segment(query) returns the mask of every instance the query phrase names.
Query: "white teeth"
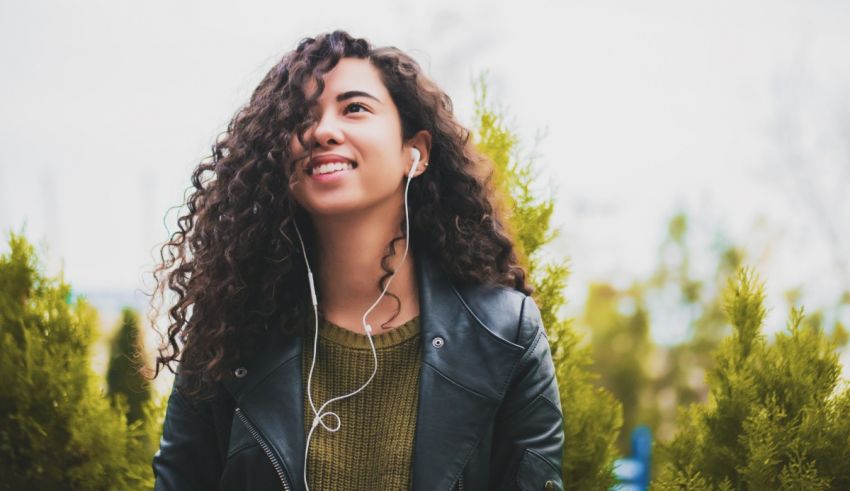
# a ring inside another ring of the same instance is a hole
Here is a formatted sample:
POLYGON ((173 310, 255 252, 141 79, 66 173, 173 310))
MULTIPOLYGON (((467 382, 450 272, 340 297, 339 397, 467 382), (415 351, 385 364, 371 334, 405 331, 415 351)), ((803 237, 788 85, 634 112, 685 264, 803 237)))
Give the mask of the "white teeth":
POLYGON ((353 169, 353 164, 346 162, 334 162, 332 163, 328 163, 322 164, 317 166, 312 169, 312 174, 317 175, 326 174, 343 170, 353 169))

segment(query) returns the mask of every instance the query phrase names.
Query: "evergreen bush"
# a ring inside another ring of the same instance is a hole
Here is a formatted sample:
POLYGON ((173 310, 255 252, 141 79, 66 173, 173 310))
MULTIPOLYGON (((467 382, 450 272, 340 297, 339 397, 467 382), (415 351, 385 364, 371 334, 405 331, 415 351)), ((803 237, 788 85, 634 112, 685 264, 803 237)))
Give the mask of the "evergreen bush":
POLYGON ((9 490, 33 489, 44 490, 62 490, 151 489, 153 482, 150 460, 156 443, 154 429, 159 412, 150 404, 146 405, 143 418, 130 426, 126 420, 126 402, 113 407, 103 393, 101 380, 91 369, 89 358, 91 345, 98 327, 98 318, 96 310, 82 298, 73 298, 71 288, 60 278, 45 277, 33 248, 22 236, 11 233, 8 253, 0 256, 0 381, 0 489, 9 490))
POLYGON ((143 348, 141 344, 139 316, 134 309, 127 307, 121 311, 121 319, 118 330, 111 344, 109 366, 107 372, 108 395, 114 400, 126 402, 127 410, 126 417, 131 423, 142 418, 145 404, 151 400, 151 383, 140 371, 144 365, 142 357, 143 348))
POLYGON ((664 449, 665 465, 655 485, 656 489, 735 490, 801 490, 850 489, 850 390, 840 378, 841 368, 835 348, 835 340, 828 338, 817 324, 804 322, 803 309, 792 308, 786 332, 779 333, 770 344, 761 331, 765 315, 763 285, 751 269, 741 268, 726 290, 724 308, 734 328, 733 334, 723 340, 715 355, 715 366, 709 373, 710 401, 703 405, 694 405, 683 411, 678 434, 664 449))
POLYGON ((613 461, 617 456, 616 441, 622 422, 622 406, 609 392, 594 385, 597 376, 588 369, 592 363, 591 353, 571 326, 572 319, 562 319, 557 313, 566 301, 563 292, 569 272, 566 262, 542 262, 543 247, 557 235, 550 222, 554 206, 553 200, 537 198, 532 188, 535 179, 533 160, 522 160, 518 155, 518 137, 505 125, 503 116, 488 104, 486 81, 482 75, 475 83, 476 100, 474 141, 478 149, 494 163, 494 185, 502 200, 501 213, 508 218, 507 223, 516 239, 519 253, 535 290, 533 296, 539 307, 549 340, 557 375, 564 418, 565 447, 563 468, 565 488, 572 490, 604 490, 614 484, 613 461))

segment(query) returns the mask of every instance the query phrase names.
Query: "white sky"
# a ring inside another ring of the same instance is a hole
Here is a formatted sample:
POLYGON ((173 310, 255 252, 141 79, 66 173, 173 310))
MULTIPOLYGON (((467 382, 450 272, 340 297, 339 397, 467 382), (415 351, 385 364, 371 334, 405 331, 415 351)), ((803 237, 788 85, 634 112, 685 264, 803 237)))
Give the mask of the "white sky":
MULTIPOLYGON (((163 221, 169 207, 180 204, 192 170, 268 68, 302 37, 338 27, 379 44, 391 44, 411 52, 452 97, 461 120, 470 122, 472 105, 471 77, 484 69, 490 72, 492 98, 506 107, 515 127, 529 145, 538 130, 549 129, 538 150, 542 181, 556 185, 556 220, 563 232, 552 253, 571 258, 573 273, 568 291, 572 308, 580 306, 589 280, 601 278, 623 283, 652 269, 668 218, 678 209, 688 211, 696 222, 695 241, 708 245, 718 232, 747 247, 769 288, 769 301, 776 307, 768 321, 770 331, 782 328, 786 317, 781 296, 785 289, 802 286, 812 307, 834 303, 842 288, 850 288, 850 125, 850 6, 843 1, 644 1, 620 1, 323 2, 320 7, 291 7, 292 2, 109 1, 77 2, 3 2, 0 7, 0 226, 5 233, 25 227, 30 239, 49 244, 49 267, 64 267, 66 277, 79 292, 127 292, 143 286, 143 272, 151 268, 154 245, 168 237, 163 221)), ((675 341, 685 333, 679 325, 661 325, 654 334, 660 341, 675 341)), ((166 217, 169 230, 175 230, 175 212, 166 217)))

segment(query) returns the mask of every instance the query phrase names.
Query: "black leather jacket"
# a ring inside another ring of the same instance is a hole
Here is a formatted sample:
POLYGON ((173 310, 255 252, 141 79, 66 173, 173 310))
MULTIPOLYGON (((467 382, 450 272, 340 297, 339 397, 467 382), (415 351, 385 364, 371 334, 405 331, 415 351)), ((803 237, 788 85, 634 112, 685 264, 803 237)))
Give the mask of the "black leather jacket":
MULTIPOLYGON (((434 260, 417 256, 416 268, 420 299, 422 358, 412 474, 412 491, 487 490, 562 490, 563 429, 562 412, 550 349, 537 306, 530 297, 509 288, 488 286, 454 287, 434 260)), ((253 361, 225 383, 224 396, 208 402, 191 403, 175 389, 169 399, 160 447, 153 460, 157 490, 303 490, 304 434, 301 363, 301 337, 273 335, 253 361)))

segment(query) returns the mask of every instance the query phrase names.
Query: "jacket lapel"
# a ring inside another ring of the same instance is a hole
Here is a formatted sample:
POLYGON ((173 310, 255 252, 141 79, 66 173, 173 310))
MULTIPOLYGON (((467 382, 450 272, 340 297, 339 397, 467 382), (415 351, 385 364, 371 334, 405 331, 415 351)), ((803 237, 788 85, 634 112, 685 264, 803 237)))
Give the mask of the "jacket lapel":
MULTIPOLYGON (((246 365, 247 373, 243 378, 233 378, 225 382, 226 387, 237 401, 236 405, 260 432, 284 468, 293 490, 303 490, 304 452, 306 441, 304 430, 303 400, 301 364, 302 336, 285 336, 276 331, 270 331, 268 338, 251 364, 246 365)), ((239 419, 234 419, 234 424, 240 424, 239 419)))
MULTIPOLYGON (((412 475, 412 491, 450 490, 478 444, 487 433, 514 369, 523 352, 522 348, 496 335, 471 310, 434 259, 420 253, 415 257, 419 293, 422 359, 412 475), (433 341, 439 337, 444 342, 441 346, 433 341)), ((282 336, 271 330, 261 349, 249 365, 245 377, 226 380, 224 385, 237 401, 237 406, 260 431, 284 467, 293 490, 303 490, 304 452, 306 437, 304 432, 303 383, 301 371, 302 336, 282 336)))
POLYGON ((522 348, 498 336, 482 323, 469 308, 442 270, 432 259, 423 256, 417 263, 417 276, 419 284, 420 314, 423 352, 419 386, 419 403, 414 448, 412 491, 449 490, 456 481, 473 452, 492 426, 493 418, 506 389, 512 373, 523 352, 522 348), (434 343, 435 338, 442 338, 443 344, 434 343))

